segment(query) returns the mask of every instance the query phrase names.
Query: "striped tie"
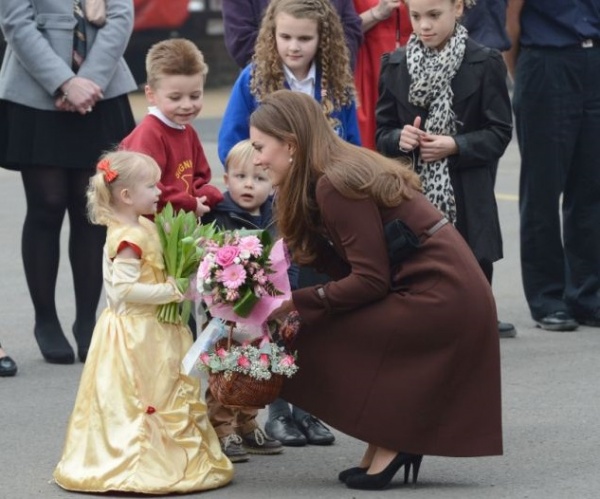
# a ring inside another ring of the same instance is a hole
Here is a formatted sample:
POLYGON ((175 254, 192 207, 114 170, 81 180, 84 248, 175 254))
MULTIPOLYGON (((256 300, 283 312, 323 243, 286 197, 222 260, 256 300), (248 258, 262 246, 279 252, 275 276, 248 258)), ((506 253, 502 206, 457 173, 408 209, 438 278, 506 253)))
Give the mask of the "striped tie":
POLYGON ((74 34, 72 64, 72 68, 76 73, 85 59, 87 47, 85 32, 85 23, 86 25, 84 14, 82 9, 81 0, 74 0, 74 14, 77 21, 74 32, 74 34))

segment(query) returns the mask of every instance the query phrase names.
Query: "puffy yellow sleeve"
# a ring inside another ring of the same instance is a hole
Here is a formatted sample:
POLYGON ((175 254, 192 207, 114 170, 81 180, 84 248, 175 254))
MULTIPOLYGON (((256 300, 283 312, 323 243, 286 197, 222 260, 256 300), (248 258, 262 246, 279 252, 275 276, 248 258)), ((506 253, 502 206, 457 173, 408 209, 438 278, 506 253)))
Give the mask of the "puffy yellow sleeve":
POLYGON ((117 301, 124 302, 150 304, 162 304, 182 301, 183 297, 175 285, 171 282, 147 284, 139 282, 142 262, 138 259, 120 258, 116 257, 113 261, 112 268, 112 286, 114 293, 114 297, 117 301))

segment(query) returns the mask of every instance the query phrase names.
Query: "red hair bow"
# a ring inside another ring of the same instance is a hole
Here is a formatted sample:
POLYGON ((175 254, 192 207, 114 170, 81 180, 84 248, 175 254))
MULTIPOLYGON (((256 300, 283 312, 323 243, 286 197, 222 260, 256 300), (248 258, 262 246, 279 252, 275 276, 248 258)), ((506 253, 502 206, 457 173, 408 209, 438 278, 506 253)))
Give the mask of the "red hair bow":
POLYGON ((97 164, 97 169, 104 172, 104 177, 106 182, 110 184, 112 182, 118 177, 118 172, 112 169, 110 163, 109 159, 103 159, 97 164))

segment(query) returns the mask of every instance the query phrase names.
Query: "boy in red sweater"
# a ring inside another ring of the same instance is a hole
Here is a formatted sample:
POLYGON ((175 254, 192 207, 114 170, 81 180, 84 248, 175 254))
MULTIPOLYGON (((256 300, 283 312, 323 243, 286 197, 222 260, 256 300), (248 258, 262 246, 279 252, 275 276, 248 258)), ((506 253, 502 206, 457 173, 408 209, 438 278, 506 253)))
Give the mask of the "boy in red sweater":
POLYGON ((121 143, 121 149, 145 153, 155 159, 162 171, 159 187, 162 193, 158 208, 159 212, 169 201, 178 210, 193 212, 199 217, 209 212, 211 208, 223 200, 223 196, 218 188, 209 184, 211 177, 211 172, 198 136, 191 124, 202 110, 204 85, 208 68, 201 52, 192 41, 182 39, 169 39, 151 46, 146 58, 147 83, 145 87, 146 97, 150 105, 148 114, 121 143))

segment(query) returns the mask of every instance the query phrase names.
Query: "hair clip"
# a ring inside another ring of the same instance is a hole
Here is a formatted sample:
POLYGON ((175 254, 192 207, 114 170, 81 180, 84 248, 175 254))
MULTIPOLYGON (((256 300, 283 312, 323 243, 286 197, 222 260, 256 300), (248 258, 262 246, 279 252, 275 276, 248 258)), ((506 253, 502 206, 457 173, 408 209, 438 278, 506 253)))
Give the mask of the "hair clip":
POLYGON ((110 163, 109 159, 103 159, 97 164, 97 169, 104 172, 104 178, 106 182, 110 184, 112 182, 118 177, 118 172, 112 169, 110 163))

